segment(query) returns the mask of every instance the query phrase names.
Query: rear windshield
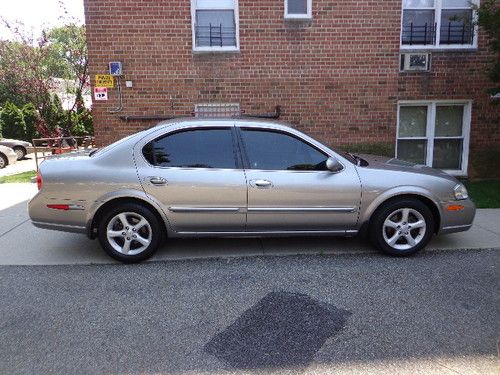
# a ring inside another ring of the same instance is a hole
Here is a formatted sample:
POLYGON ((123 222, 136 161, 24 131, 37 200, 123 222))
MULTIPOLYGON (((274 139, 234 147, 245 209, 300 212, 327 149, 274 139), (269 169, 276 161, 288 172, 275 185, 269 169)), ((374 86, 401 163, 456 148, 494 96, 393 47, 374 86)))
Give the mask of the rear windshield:
POLYGON ((134 133, 121 139, 102 148, 97 149, 93 151, 90 155, 91 157, 100 155, 112 149, 133 137, 137 136, 139 134, 144 132, 145 130, 134 133))

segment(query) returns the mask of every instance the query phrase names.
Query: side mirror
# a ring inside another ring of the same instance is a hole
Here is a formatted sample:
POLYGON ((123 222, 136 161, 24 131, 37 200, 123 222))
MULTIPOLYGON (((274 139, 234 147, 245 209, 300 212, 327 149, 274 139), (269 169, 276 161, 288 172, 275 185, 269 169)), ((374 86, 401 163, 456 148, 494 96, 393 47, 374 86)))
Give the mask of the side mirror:
POLYGON ((334 157, 329 157, 326 162, 326 166, 329 171, 334 172, 338 172, 342 170, 343 168, 342 164, 334 157))

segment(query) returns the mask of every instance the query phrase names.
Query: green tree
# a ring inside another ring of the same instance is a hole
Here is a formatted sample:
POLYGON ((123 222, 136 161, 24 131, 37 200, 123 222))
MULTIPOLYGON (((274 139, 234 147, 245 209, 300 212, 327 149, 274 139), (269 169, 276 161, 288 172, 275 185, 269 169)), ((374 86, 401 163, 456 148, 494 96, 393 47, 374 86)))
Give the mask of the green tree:
POLYGON ((68 24, 67 25, 51 29, 46 32, 45 36, 49 44, 49 53, 46 61, 48 70, 51 76, 76 81, 76 86, 71 93, 75 95, 76 100, 73 106, 72 111, 76 110, 79 98, 81 98, 83 92, 89 89, 88 61, 87 57, 88 53, 86 39, 86 30, 84 25, 68 24))
POLYGON ((2 125, 2 132, 3 136, 7 138, 20 139, 26 139, 26 128, 22 113, 20 109, 14 104, 10 102, 6 102, 0 114, 0 121, 2 125))
POLYGON ((480 6, 476 8, 478 16, 478 25, 489 35, 489 44, 495 55, 494 61, 492 61, 492 65, 488 72, 488 75, 494 86, 489 90, 492 95, 500 94, 500 5, 498 0, 483 0, 480 6))
POLYGON ((40 121, 40 117, 35 107, 32 103, 27 103, 22 109, 23 116, 26 127, 26 140, 30 142, 32 139, 40 137, 39 136, 37 125, 40 121))
POLYGON ((51 95, 47 93, 47 96, 44 100, 44 104, 40 110, 40 114, 48 130, 52 132, 56 130, 59 127, 65 127, 65 118, 66 118, 61 102, 59 98, 56 94, 51 95))

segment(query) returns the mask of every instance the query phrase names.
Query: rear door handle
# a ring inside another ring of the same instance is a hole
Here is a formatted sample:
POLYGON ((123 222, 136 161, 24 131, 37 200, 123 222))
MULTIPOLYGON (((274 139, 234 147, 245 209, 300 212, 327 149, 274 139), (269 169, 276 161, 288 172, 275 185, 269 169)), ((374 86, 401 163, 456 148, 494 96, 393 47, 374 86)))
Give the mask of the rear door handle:
POLYGON ((259 188, 269 188, 273 186, 272 182, 267 180, 260 179, 258 180, 254 180, 250 181, 251 186, 253 186, 259 188))
POLYGON ((149 181, 154 185, 159 186, 165 185, 167 184, 167 180, 165 178, 161 177, 149 177, 149 181))

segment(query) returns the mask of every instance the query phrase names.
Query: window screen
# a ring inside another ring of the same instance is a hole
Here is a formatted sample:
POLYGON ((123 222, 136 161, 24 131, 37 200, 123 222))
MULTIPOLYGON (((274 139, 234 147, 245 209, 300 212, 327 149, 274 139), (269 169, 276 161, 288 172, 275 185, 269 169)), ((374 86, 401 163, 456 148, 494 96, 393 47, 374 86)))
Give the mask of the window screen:
POLYGON ((307 0, 288 0, 288 6, 287 13, 290 14, 307 14, 307 0))

